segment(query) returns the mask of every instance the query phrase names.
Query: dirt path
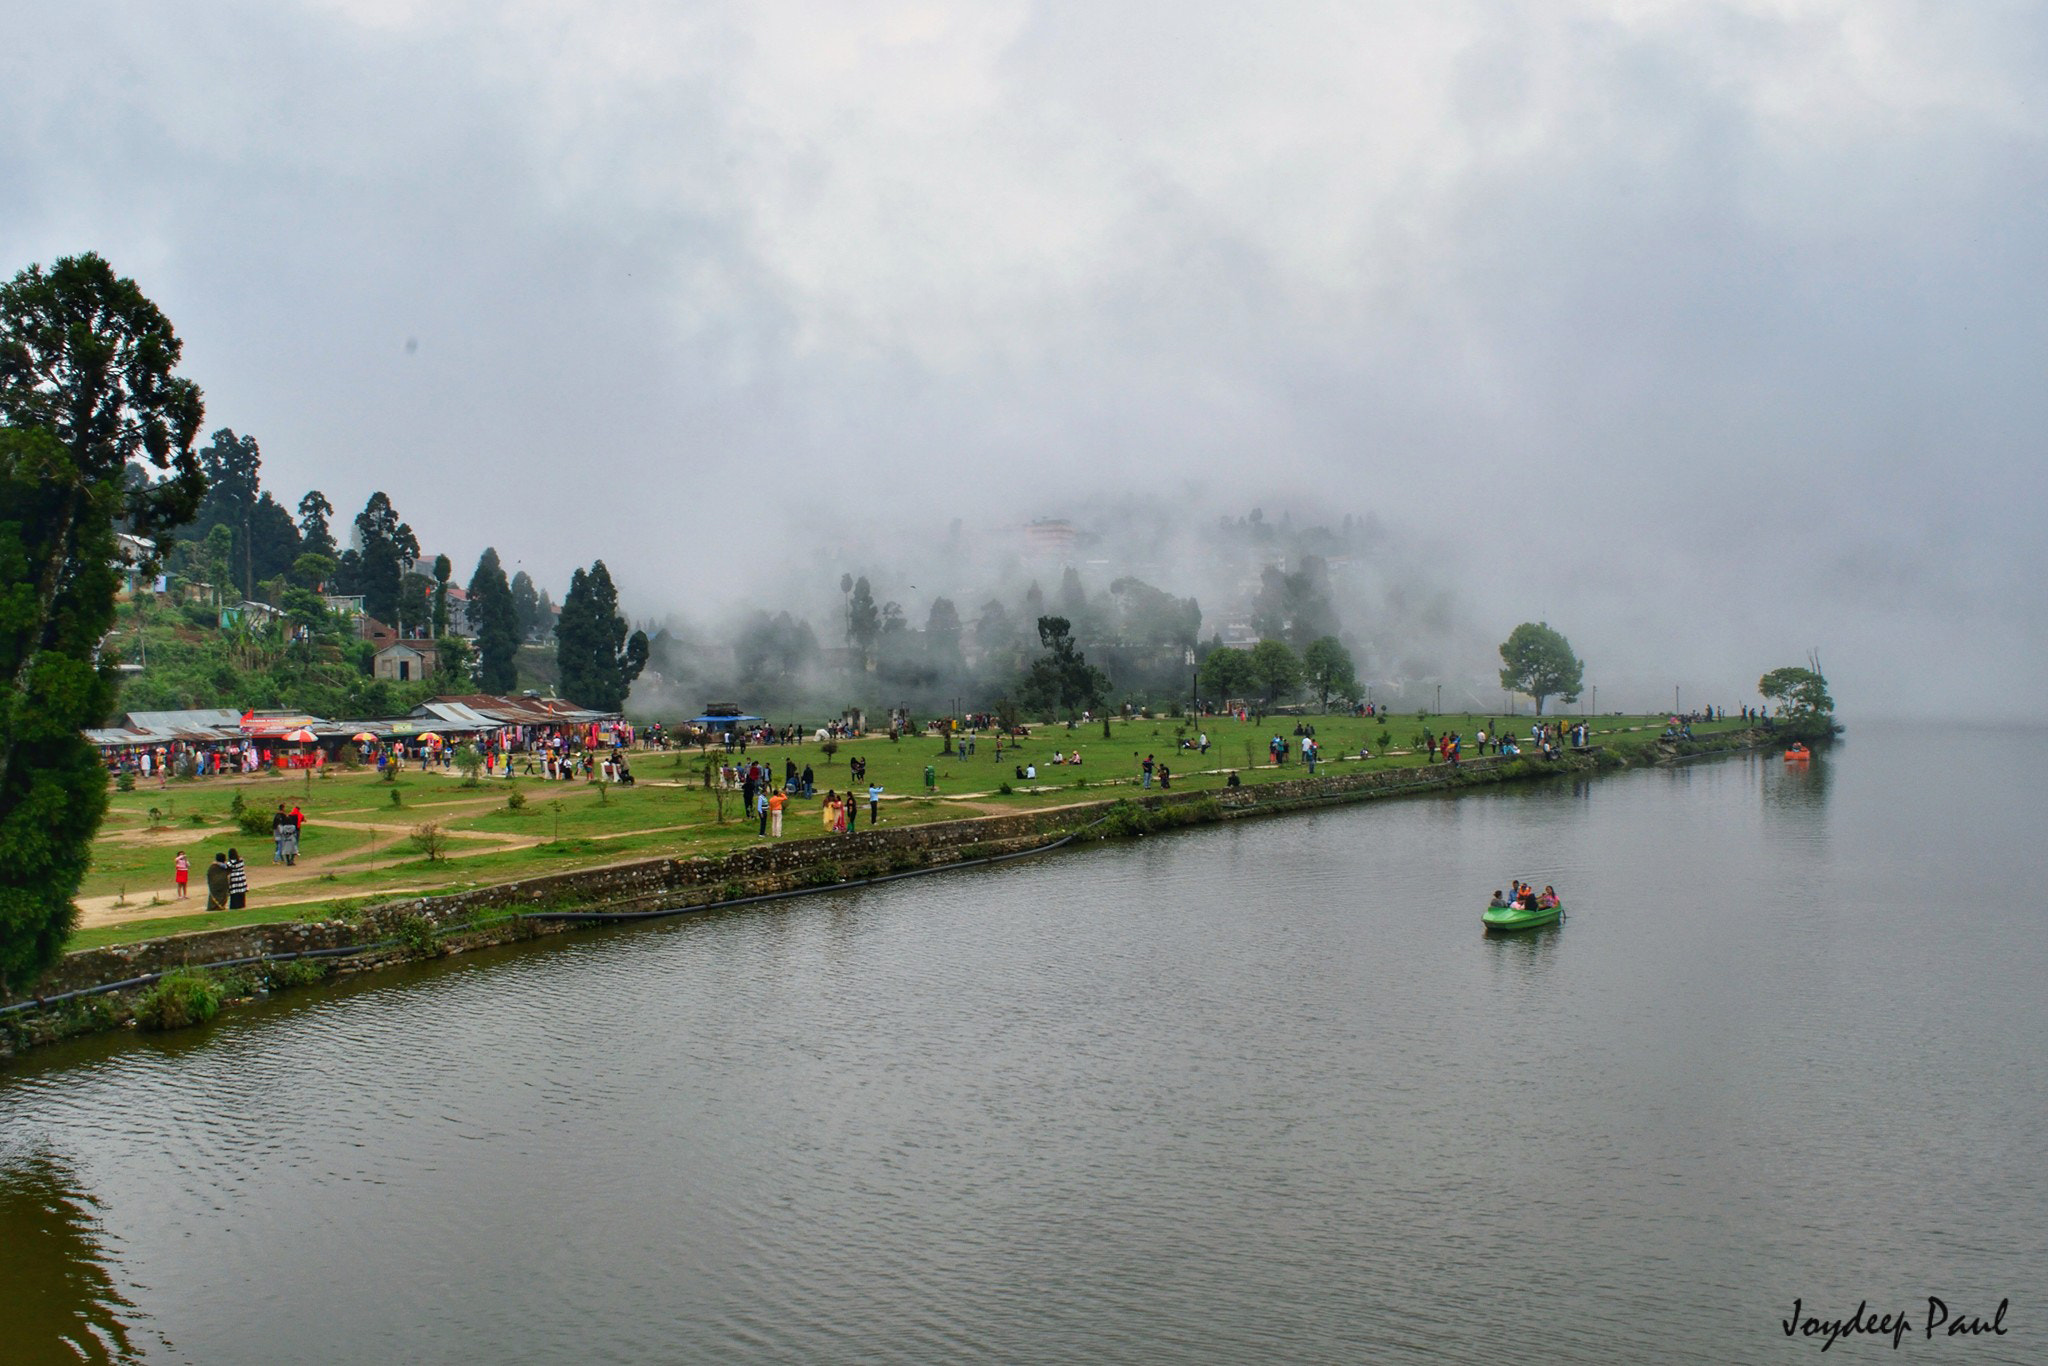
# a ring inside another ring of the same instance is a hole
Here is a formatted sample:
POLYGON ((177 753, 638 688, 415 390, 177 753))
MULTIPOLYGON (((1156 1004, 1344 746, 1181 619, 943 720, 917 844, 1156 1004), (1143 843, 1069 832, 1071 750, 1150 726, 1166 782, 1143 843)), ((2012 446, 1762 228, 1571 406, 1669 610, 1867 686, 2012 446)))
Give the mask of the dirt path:
MULTIPOLYGON (((411 825, 355 822, 344 828, 390 836, 387 841, 328 854, 305 856, 290 866, 254 859, 245 864, 250 895, 266 904, 295 904, 329 899, 345 892, 323 886, 321 879, 328 872, 356 871, 380 858, 414 831, 411 825)), ((195 913, 205 909, 205 863, 193 863, 190 895, 181 901, 166 895, 163 904, 152 906, 118 894, 76 898, 80 929, 195 913)), ((548 842, 539 836, 450 831, 449 860, 536 846, 548 842)), ((182 831, 163 832, 165 848, 174 848, 185 838, 182 831)), ((416 889, 408 887, 377 888, 370 894, 400 893, 416 889)))

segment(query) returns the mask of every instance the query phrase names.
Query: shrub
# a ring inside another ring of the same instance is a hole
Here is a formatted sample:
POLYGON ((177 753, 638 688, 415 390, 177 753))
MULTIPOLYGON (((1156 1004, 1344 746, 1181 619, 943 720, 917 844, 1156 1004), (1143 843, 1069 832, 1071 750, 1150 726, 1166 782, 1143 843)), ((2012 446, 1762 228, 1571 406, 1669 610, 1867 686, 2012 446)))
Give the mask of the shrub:
POLYGON ((425 915, 410 913, 400 917, 393 927, 393 937, 409 958, 425 958, 438 956, 442 948, 433 923, 425 915))
POLYGON ((117 790, 125 793, 134 791, 136 787, 135 775, 131 772, 124 770, 116 775, 115 784, 117 790))
POLYGON ((398 770, 396 763, 388 763, 382 771, 382 781, 389 783, 395 783, 398 770))
POLYGON ((394 786, 388 794, 390 805, 394 807, 398 807, 402 806, 402 791, 394 786))
POLYGON ((997 790, 1000 795, 1011 795, 1013 791, 1012 784, 1006 780, 1000 783, 997 790))
POLYGON ((443 859, 447 850, 448 838, 442 826, 433 822, 426 822, 414 827, 410 837, 413 848, 431 862, 443 859))
POLYGON ((189 824, 196 826, 204 826, 206 823, 206 818, 204 814, 199 812, 193 812, 188 815, 187 819, 189 824))
POLYGON ((145 992, 136 1009, 136 1018, 141 1028, 158 1031, 182 1028, 210 1021, 218 1012, 223 996, 221 984, 202 970, 177 970, 165 975, 145 992))
POLYGON ((272 815, 253 808, 240 811, 236 818, 238 827, 243 834, 254 837, 269 836, 272 832, 272 815))
POLYGON ((523 791, 513 785, 507 793, 506 804, 508 811, 515 813, 521 812, 527 804, 527 798, 523 791))
POLYGON ((332 962, 326 959, 301 958, 267 965, 266 983, 272 991, 314 985, 325 981, 332 972, 332 962))

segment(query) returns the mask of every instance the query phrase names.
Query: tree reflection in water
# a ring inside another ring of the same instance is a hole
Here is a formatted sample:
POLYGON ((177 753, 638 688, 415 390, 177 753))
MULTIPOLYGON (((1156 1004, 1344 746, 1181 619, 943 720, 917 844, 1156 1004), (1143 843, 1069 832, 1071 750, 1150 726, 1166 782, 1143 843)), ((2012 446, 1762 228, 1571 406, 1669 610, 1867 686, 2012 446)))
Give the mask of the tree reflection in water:
POLYGON ((137 1316, 134 1307, 116 1287, 97 1202, 84 1188, 70 1164, 49 1152, 32 1152, 0 1164, 0 1286, 5 1286, 4 1307, 0 1307, 0 1338, 7 1342, 5 1357, 11 1362, 140 1362, 127 1319, 137 1316))

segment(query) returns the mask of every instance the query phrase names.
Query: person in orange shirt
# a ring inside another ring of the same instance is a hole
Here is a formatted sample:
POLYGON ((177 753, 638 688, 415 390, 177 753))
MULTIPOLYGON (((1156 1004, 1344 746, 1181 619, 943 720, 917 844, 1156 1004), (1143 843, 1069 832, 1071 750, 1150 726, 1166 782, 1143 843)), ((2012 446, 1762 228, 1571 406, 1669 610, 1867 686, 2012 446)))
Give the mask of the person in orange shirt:
POLYGON ((783 813, 788 798, 783 791, 777 790, 770 795, 768 799, 771 837, 779 838, 782 834, 783 813))

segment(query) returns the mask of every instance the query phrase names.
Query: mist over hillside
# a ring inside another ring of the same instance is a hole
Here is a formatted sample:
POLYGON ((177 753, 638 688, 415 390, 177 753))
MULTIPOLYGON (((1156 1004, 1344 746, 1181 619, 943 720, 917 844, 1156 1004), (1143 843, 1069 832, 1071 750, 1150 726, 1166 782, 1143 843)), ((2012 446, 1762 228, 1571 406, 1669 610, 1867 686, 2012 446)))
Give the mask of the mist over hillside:
POLYGON ((774 566, 721 603, 692 600, 650 612, 646 591, 630 593, 630 609, 655 642, 649 672, 634 688, 633 706, 668 713, 718 698, 757 708, 906 705, 919 712, 985 707, 1014 692, 1018 672, 1039 649, 1035 623, 1041 615, 1066 618, 1089 661, 1104 669, 1121 699, 1164 707, 1193 696, 1195 661, 1215 647, 1282 638, 1298 650, 1322 636, 1336 636, 1351 651, 1364 689, 1378 701, 1431 705, 1441 684, 1446 705, 1506 705, 1496 679, 1499 632, 1473 616, 1446 576, 1433 572, 1427 540, 1393 529, 1369 511, 1335 513, 1256 506, 1233 514, 1135 496, 1075 516, 951 522, 936 537, 848 535, 766 562, 774 566))

